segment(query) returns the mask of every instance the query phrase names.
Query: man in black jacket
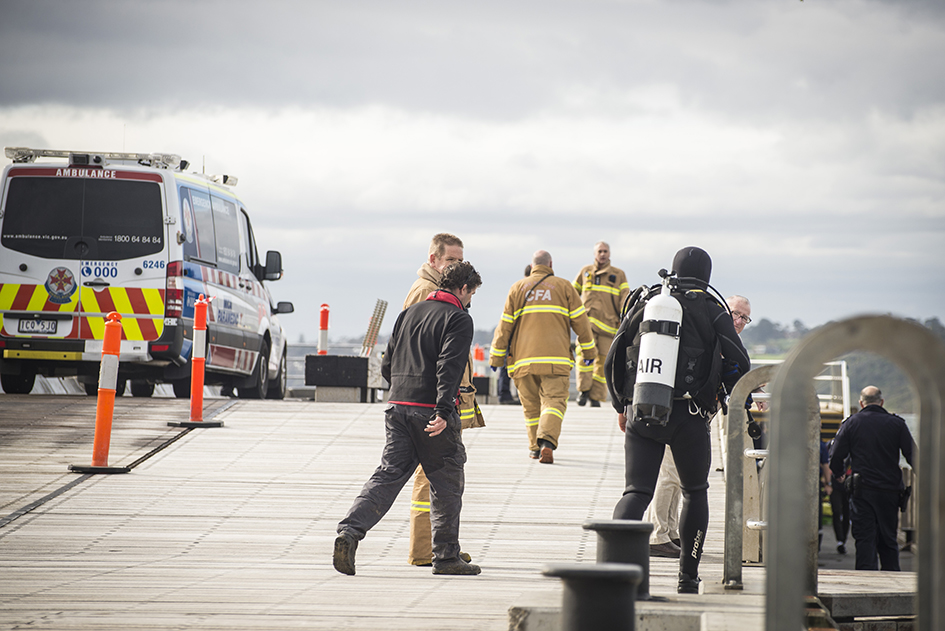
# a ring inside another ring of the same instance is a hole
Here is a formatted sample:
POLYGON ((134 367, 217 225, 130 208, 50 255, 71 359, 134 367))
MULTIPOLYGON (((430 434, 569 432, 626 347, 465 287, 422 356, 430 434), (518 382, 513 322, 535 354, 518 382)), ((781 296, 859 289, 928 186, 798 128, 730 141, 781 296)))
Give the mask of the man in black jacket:
POLYGON ((380 371, 391 385, 385 419, 387 440, 380 465, 365 485, 346 516, 338 525, 333 557, 334 568, 344 574, 355 575, 355 553, 358 543, 389 510, 402 488, 421 463, 431 486, 431 521, 433 536, 433 574, 475 575, 480 573, 480 567, 461 560, 458 536, 464 481, 465 450, 461 438, 461 422, 457 407, 457 399, 473 336, 473 322, 466 310, 482 279, 469 262, 456 262, 443 271, 437 290, 430 293, 427 299, 402 311, 395 323, 380 371))
MULTIPOLYGON (((678 593, 698 593, 698 568, 702 553, 708 521, 708 476, 711 454, 709 422, 718 405, 714 388, 704 388, 705 394, 683 399, 677 392, 685 390, 685 384, 676 383, 671 413, 665 425, 634 419, 629 401, 621 395, 612 379, 616 372, 608 367, 607 378, 620 429, 625 432, 625 490, 614 511, 613 519, 640 520, 653 496, 665 448, 669 445, 676 463, 683 495, 683 503, 680 521, 680 564, 677 588, 678 593)), ((672 292, 685 310, 678 362, 683 367, 694 366, 693 383, 717 384, 721 382, 731 391, 738 379, 750 369, 749 357, 735 331, 732 318, 727 309, 706 292, 711 272, 711 259, 705 251, 695 246, 679 250, 674 258, 673 268, 679 280, 679 289, 672 292), (687 328, 699 332, 700 348, 686 348, 687 328)), ((639 331, 629 330, 630 318, 625 316, 608 356, 607 367, 625 362, 627 348, 639 331)))
POLYGON ((878 570, 877 555, 884 571, 900 571, 897 536, 900 500, 903 489, 902 473, 899 464, 900 451, 909 464, 913 465, 914 440, 903 418, 886 411, 882 406, 884 401, 878 387, 868 386, 861 391, 859 402, 861 410, 844 421, 834 439, 830 457, 830 467, 835 478, 842 482, 845 471, 844 459, 850 455, 853 480, 851 528, 856 547, 856 570, 878 570))

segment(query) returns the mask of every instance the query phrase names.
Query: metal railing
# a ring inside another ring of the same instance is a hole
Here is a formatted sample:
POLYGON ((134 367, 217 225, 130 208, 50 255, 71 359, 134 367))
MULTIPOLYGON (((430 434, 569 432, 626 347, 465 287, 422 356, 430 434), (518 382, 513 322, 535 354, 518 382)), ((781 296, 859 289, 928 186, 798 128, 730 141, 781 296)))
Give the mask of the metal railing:
MULTIPOLYGON (((850 385, 847 363, 844 359, 834 361, 824 362, 822 371, 813 378, 817 392, 817 397, 822 410, 833 410, 842 412, 844 416, 849 415, 855 403, 851 400, 850 385)), ((785 359, 752 359, 752 367, 758 367, 782 364, 785 359)), ((758 400, 762 397, 754 397, 758 400)))

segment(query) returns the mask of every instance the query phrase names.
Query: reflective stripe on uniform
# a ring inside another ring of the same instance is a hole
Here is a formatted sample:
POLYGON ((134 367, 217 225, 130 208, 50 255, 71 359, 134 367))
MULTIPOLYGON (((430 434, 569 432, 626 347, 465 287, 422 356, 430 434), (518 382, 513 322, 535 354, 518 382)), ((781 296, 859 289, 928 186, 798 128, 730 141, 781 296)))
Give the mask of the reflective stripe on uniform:
POLYGON ((430 502, 412 501, 411 504, 411 510, 422 512, 430 512, 430 502))
POLYGON ((567 357, 535 357, 520 359, 507 368, 511 374, 514 370, 525 365, 540 364, 547 364, 567 366, 569 369, 574 367, 574 361, 567 357))
POLYGON ((625 282, 621 287, 613 287, 606 285, 600 285, 584 284, 582 288, 585 291, 594 291, 612 294, 618 296, 624 287, 628 288, 628 286, 625 282))
POLYGON ((535 417, 537 418, 531 418, 525 419, 526 425, 526 427, 530 427, 539 425, 540 417, 535 417))
POLYGON ((529 305, 517 310, 511 319, 507 319, 505 318, 506 314, 503 314, 503 319, 509 322, 511 322, 526 314, 547 313, 558 314, 568 316, 569 313, 566 307, 557 305, 529 305))
POLYGON ((617 332, 617 328, 615 327, 608 326, 598 319, 590 316, 589 317, 590 322, 601 330, 608 333, 613 336, 615 336, 617 332))
POLYGON ((542 410, 542 415, 550 414, 559 418, 563 420, 564 412, 552 407, 549 407, 542 410))

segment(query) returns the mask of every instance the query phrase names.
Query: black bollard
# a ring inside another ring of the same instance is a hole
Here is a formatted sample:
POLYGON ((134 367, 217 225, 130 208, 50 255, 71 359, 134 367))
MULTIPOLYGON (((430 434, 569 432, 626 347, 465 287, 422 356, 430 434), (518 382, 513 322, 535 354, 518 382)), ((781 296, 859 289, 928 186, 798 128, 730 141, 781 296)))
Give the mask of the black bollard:
POLYGON ((649 539, 654 525, 648 522, 633 520, 591 520, 583 524, 583 529, 596 531, 598 535, 597 554, 596 559, 598 563, 618 563, 639 565, 642 571, 642 577, 639 587, 636 591, 636 600, 649 600, 651 597, 649 593, 649 539))
POLYGON ((560 631, 632 631, 635 627, 635 602, 636 590, 641 580, 643 570, 638 566, 614 563, 569 563, 548 565, 542 571, 543 575, 561 578, 563 582, 561 621, 560 631))

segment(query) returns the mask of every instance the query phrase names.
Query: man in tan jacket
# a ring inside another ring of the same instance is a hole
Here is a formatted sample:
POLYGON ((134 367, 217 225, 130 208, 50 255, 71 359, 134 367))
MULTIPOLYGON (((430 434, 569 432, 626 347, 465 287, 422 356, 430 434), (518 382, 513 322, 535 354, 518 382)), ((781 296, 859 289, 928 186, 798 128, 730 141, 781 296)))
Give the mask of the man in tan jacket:
MULTIPOLYGON (((463 243, 457 236, 447 233, 438 233, 432 238, 428 254, 428 260, 422 264, 417 273, 418 277, 409 290, 403 305, 404 309, 425 300, 429 294, 437 289, 443 270, 452 263, 463 261, 464 251, 463 243)), ((408 562, 413 565, 428 567, 433 562, 432 533, 430 518, 430 486, 422 467, 418 466, 415 473, 411 504, 410 523, 410 537, 408 562)), ((470 356, 460 387, 460 399, 459 412, 463 428, 484 426, 475 397, 475 389, 472 384, 472 356, 470 356)), ((468 554, 461 552, 460 557, 468 563, 471 559, 468 554)))
POLYGON ((578 363, 577 389, 579 393, 578 405, 582 406, 590 400, 591 407, 600 407, 600 402, 607 400, 607 390, 604 366, 604 362, 620 322, 620 314, 623 303, 629 293, 629 286, 624 272, 610 263, 610 246, 605 242, 601 241, 594 245, 594 263, 582 268, 572 284, 581 296, 589 318, 595 340, 597 355, 593 366, 586 366, 583 361, 578 363))
POLYGON ((547 464, 553 463, 553 451, 557 448, 569 393, 570 374, 575 362, 570 346, 570 330, 575 331, 585 362, 592 363, 597 353, 589 321, 579 295, 569 281, 553 276, 551 254, 540 249, 533 256, 531 273, 510 288, 501 319, 495 331, 490 354, 490 365, 496 367, 507 365, 520 396, 528 434, 530 457, 547 464))

